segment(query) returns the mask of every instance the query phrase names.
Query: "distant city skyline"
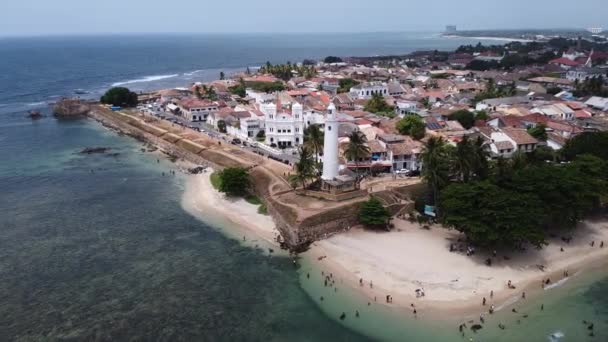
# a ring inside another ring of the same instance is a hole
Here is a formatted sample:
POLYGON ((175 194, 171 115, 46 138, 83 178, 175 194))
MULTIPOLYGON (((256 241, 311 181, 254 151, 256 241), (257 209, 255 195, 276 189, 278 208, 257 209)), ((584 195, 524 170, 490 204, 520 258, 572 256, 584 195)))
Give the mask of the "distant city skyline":
POLYGON ((443 31, 447 25, 455 25, 460 30, 493 29, 542 29, 607 27, 608 0, 580 0, 569 7, 563 4, 555 5, 546 1, 514 0, 498 3, 481 0, 463 0, 456 3, 449 0, 437 0, 432 2, 388 0, 367 1, 345 0, 308 0, 302 4, 277 0, 207 2, 200 0, 184 0, 174 3, 170 3, 153 0, 106 0, 102 2, 86 2, 78 0, 22 0, 6 3, 0 13, 0 36, 141 33, 315 33, 392 32, 403 31, 436 32, 443 31))

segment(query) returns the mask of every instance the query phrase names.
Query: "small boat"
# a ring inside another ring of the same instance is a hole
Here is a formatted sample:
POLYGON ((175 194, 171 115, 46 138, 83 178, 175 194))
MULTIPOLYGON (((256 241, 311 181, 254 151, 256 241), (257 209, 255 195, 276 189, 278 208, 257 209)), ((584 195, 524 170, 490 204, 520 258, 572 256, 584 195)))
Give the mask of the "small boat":
POLYGON ((81 89, 76 89, 75 91, 74 89, 74 94, 81 95, 89 94, 91 92, 81 89))

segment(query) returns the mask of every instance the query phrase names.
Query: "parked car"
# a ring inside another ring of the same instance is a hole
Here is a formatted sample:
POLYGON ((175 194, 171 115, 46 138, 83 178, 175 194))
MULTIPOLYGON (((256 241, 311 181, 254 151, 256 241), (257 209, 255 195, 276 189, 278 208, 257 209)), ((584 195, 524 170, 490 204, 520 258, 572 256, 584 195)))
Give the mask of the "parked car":
POLYGON ((408 169, 400 169, 401 170, 397 170, 395 173, 399 175, 404 175, 408 176, 409 175, 411 171, 408 169))
POLYGON ((406 175, 409 177, 416 177, 420 176, 421 172, 418 170, 412 170, 406 175))
POLYGON ((241 140, 237 138, 235 138, 230 142, 234 145, 238 145, 241 144, 241 140))

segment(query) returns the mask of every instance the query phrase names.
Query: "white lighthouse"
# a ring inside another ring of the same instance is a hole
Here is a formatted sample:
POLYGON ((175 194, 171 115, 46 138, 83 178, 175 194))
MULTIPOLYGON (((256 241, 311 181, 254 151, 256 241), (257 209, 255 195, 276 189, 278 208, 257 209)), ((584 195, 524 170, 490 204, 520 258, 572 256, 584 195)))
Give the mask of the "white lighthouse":
POLYGON ((339 123, 336 114, 336 106, 331 102, 327 109, 327 114, 324 131, 323 167, 322 180, 330 181, 338 176, 338 133, 339 123))

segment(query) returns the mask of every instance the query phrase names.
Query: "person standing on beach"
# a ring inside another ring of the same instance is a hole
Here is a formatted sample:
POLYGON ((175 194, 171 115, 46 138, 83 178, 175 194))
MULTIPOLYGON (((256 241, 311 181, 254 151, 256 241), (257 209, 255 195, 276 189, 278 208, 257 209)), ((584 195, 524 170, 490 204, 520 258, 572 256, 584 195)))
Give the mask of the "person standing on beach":
POLYGON ((486 299, 487 298, 483 297, 482 302, 482 306, 485 306, 486 304, 486 299))

